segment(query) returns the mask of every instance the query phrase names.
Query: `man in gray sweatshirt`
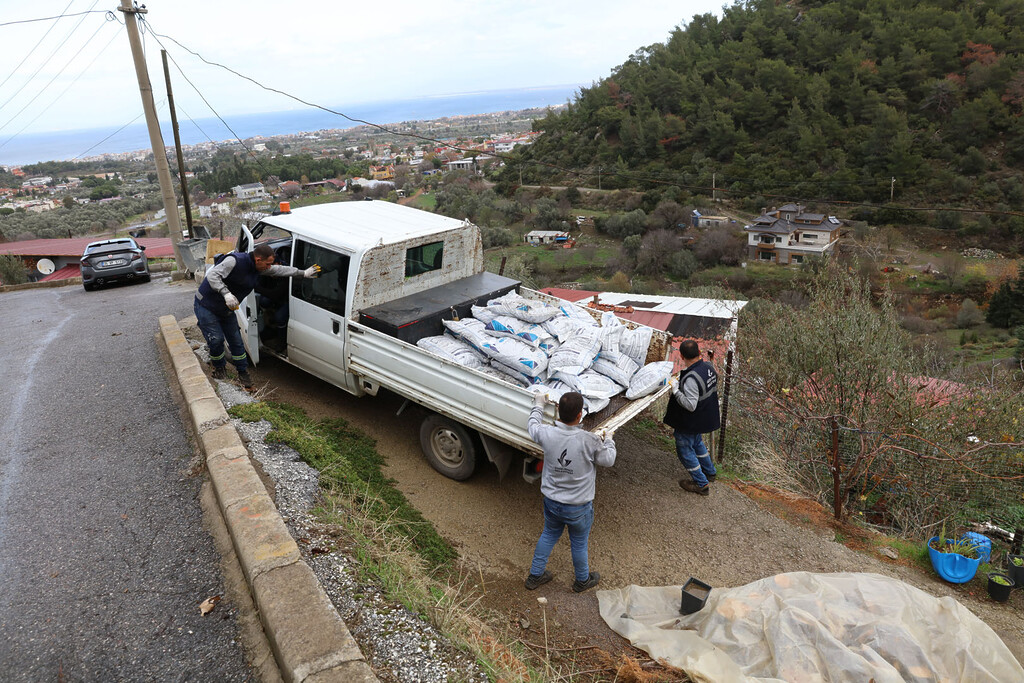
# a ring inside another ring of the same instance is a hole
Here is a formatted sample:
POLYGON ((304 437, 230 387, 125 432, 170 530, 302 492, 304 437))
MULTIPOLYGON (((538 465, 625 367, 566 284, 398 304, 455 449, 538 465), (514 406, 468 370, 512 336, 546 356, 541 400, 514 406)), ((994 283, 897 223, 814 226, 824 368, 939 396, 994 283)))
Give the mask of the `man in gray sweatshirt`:
POLYGON ((588 562, 588 541, 593 519, 593 503, 597 466, 612 466, 616 458, 616 445, 609 434, 603 438, 581 429, 583 397, 577 392, 568 392, 560 398, 558 406, 559 421, 554 426, 542 424, 543 411, 546 395, 538 392, 527 424, 530 437, 543 448, 545 456, 541 479, 541 491, 543 495, 544 529, 537 543, 530 571, 524 586, 531 591, 554 578, 546 569, 550 553, 562 534, 564 528, 568 527, 575 580, 572 587, 574 592, 582 592, 597 585, 599 578, 598 572, 590 570, 588 562))

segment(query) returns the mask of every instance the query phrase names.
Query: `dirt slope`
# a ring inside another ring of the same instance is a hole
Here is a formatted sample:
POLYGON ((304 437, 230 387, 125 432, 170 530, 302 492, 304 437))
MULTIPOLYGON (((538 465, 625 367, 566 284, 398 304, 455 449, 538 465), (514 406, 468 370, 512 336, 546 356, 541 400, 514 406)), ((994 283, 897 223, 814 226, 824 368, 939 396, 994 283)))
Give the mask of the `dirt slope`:
MULTIPOLYGON (((685 493, 676 484, 683 471, 672 453, 626 431, 616 435, 619 453, 616 467, 599 471, 590 553, 591 566, 601 572, 601 587, 682 584, 692 575, 718 587, 736 586, 786 571, 836 572, 861 571, 894 576, 937 596, 953 595, 996 630, 1020 661, 1024 661, 1024 623, 1016 595, 1009 605, 997 605, 984 595, 972 596, 929 575, 861 554, 833 541, 835 531, 803 529, 773 515, 745 495, 723 483, 716 483, 709 498, 685 493)), ((612 649, 628 645, 601 621, 593 591, 579 596, 571 592, 572 571, 567 537, 555 547, 549 566, 556 580, 532 593, 522 587, 542 523, 540 487, 526 484, 514 469, 503 483, 489 464, 467 482, 453 482, 432 471, 419 450, 418 428, 420 415, 414 407, 395 417, 402 400, 392 395, 358 399, 271 358, 260 365, 258 383, 270 382, 273 393, 270 398, 298 405, 317 417, 343 417, 376 439, 379 452, 389 460, 388 472, 408 498, 459 549, 466 563, 483 574, 487 605, 509 616, 510 624, 525 616, 536 631, 540 620, 536 597, 549 597, 549 624, 561 642, 586 643, 612 649)))

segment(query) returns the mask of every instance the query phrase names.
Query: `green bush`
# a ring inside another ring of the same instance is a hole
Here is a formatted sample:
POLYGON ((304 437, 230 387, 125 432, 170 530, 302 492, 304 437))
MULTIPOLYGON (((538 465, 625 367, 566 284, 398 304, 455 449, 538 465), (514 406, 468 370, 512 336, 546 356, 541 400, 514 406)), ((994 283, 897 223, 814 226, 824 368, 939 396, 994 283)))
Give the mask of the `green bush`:
POLYGON ((24 262, 16 255, 0 255, 0 283, 7 285, 21 284, 27 282, 28 278, 24 262))

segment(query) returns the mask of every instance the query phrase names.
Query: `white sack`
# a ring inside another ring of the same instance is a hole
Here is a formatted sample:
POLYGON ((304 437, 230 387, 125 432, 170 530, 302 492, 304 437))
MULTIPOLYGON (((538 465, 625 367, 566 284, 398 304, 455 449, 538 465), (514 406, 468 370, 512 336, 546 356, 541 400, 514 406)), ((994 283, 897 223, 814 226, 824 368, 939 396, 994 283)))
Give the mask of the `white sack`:
POLYGON ((564 342, 579 331, 582 328, 593 328, 595 325, 587 325, 580 320, 563 316, 557 316, 542 324, 543 328, 558 339, 560 342, 564 342))
POLYGON ((519 386, 527 388, 533 384, 535 379, 527 376, 515 369, 507 366, 502 363, 492 359, 487 367, 493 370, 504 375, 506 379, 519 386))
POLYGON ((587 415, 598 413, 610 404, 610 399, 606 398, 600 398, 584 397, 584 417, 589 416, 587 415))
POLYGON ((488 301, 488 308, 500 314, 508 315, 532 323, 542 323, 559 314, 559 309, 552 305, 538 300, 525 298, 513 291, 501 297, 488 301))
POLYGON ((559 345, 555 337, 540 325, 520 320, 511 316, 497 315, 485 324, 484 331, 492 336, 517 338, 533 347, 542 349, 546 354, 550 354, 559 345))
POLYGON ((630 357, 638 366, 642 366, 646 363, 647 352, 652 340, 654 330, 650 327, 642 326, 635 329, 625 329, 619 342, 619 352, 630 357))
POLYGON ((532 347, 517 338, 485 336, 480 349, 491 359, 495 360, 530 377, 538 377, 547 369, 549 360, 546 354, 542 351, 532 347))
POLYGON ((611 359, 617 359, 620 354, 620 341, 626 329, 613 313, 605 311, 602 315, 600 334, 601 334, 602 344, 601 354, 611 359))
POLYGON ((630 587, 597 592, 601 616, 612 629, 657 659, 683 669, 695 682, 724 682, 753 683, 870 681, 877 683, 955 681, 978 683, 1024 681, 1024 669, 992 629, 952 597, 937 598, 896 579, 869 573, 818 574, 795 571, 734 588, 713 588, 703 609, 687 617, 679 613, 680 587, 630 587))
POLYGON ((487 358, 466 342, 448 335, 440 335, 422 338, 415 343, 418 347, 466 367, 475 368, 482 367, 487 358))
POLYGON ((627 354, 619 354, 616 360, 613 361, 605 356, 603 351, 596 360, 591 369, 596 372, 608 377, 624 388, 628 388, 632 378, 639 369, 639 366, 627 354))
POLYGON ((500 314, 497 311, 486 307, 471 305, 471 314, 473 318, 478 320, 485 324, 490 322, 500 314))
POLYGON ((561 381, 586 398, 595 399, 608 399, 622 392, 623 388, 609 378, 592 370, 588 370, 578 375, 557 371, 551 374, 552 378, 561 381))
POLYGON ((483 352, 483 345, 489 338, 484 332, 484 324, 479 321, 471 318, 457 321, 451 320, 443 320, 442 322, 448 332, 457 338, 464 341, 479 351, 483 352))
POLYGON ((598 328, 578 328, 574 334, 567 339, 552 353, 548 365, 549 373, 557 371, 567 374, 580 374, 594 363, 601 349, 601 341, 598 328))
POLYGON ((521 377, 514 374, 510 371, 506 372, 500 371, 490 364, 488 364, 476 369, 477 371, 494 378, 513 385, 524 388, 528 385, 521 377))
POLYGON ((566 302, 559 307, 562 314, 571 319, 575 320, 588 326, 597 326, 598 323, 596 319, 580 306, 566 302))
POLYGON ((671 376, 674 364, 670 361, 658 361, 647 365, 642 368, 633 376, 626 393, 626 399, 634 400, 653 393, 666 383, 667 379, 671 376))

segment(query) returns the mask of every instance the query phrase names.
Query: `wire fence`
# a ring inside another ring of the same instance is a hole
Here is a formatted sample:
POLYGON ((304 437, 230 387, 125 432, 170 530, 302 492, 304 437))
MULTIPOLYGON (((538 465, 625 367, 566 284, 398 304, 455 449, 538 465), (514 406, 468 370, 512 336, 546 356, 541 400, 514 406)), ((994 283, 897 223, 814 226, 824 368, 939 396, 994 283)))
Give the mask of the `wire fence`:
MULTIPOLYGON (((950 535, 957 530, 981 531, 1019 546, 1024 530, 1024 447, 1020 431, 1000 434, 997 441, 972 436, 966 424, 925 423, 912 417, 888 421, 886 430, 866 429, 849 415, 814 414, 802 409, 786 395, 772 396, 753 378, 734 368, 730 377, 724 359, 717 359, 722 407, 727 419, 725 431, 716 435, 718 458, 755 480, 816 499, 839 520, 856 521, 893 535, 923 540, 938 534, 944 523, 950 535)), ((955 396, 943 415, 956 413, 955 396)), ((969 403, 964 412, 977 410, 977 401, 969 403)))

